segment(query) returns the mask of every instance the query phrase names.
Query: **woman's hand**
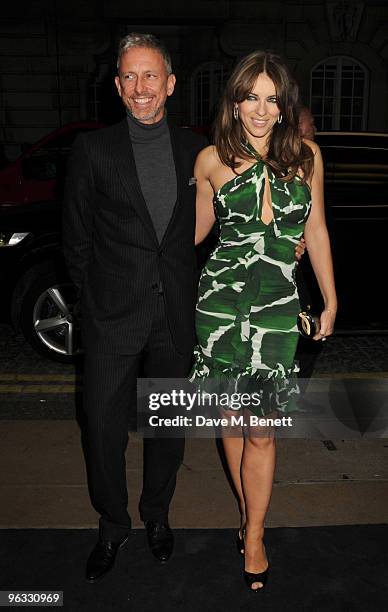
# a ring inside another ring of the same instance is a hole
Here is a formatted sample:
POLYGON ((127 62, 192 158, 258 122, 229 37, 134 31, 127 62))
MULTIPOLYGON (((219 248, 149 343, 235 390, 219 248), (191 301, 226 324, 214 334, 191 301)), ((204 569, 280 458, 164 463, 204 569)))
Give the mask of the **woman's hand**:
POLYGON ((327 337, 333 334, 334 328, 334 324, 336 316, 336 309, 332 308, 328 309, 323 310, 320 317, 320 325, 318 333, 313 337, 314 340, 318 340, 325 341, 327 337))
POLYGON ((300 261, 305 252, 306 248, 306 246, 304 238, 302 237, 298 243, 295 248, 295 257, 297 261, 300 261))

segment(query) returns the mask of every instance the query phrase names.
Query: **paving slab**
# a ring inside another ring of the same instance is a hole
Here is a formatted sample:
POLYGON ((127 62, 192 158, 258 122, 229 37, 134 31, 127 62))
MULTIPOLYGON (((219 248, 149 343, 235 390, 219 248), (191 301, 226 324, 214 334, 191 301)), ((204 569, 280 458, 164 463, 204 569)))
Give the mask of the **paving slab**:
MULTIPOLYGON (((267 523, 268 527, 384 523, 388 522, 388 440, 352 440, 338 441, 326 446, 321 440, 291 440, 281 439, 277 441, 278 454, 274 488, 267 523)), ((2 420, 0 424, 0 498, 7 502, 0 504, 0 528, 95 528, 98 518, 89 501, 79 427, 73 420, 53 421, 38 420, 10 421, 2 420)), ((178 528, 201 528, 234 527, 238 521, 237 505, 221 463, 215 441, 210 439, 188 439, 184 462, 179 472, 176 492, 171 507, 171 524, 178 528)), ((142 481, 142 441, 136 436, 131 434, 127 452, 127 476, 130 501, 129 508, 135 527, 141 526, 137 507, 142 481)))

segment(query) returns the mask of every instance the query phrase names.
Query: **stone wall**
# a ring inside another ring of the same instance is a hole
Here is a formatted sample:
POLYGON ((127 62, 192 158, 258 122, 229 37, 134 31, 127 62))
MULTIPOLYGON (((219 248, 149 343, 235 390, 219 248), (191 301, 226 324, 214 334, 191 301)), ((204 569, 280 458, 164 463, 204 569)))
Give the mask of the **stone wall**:
POLYGON ((65 0, 31 0, 0 10, 0 138, 10 159, 21 152, 23 143, 32 142, 52 130, 68 122, 80 119, 101 119, 108 123, 120 117, 121 108, 113 87, 115 50, 119 37, 129 31, 150 31, 162 36, 171 51, 178 82, 175 94, 169 101, 169 113, 181 124, 191 123, 191 74, 201 62, 217 61, 229 69, 237 58, 256 48, 271 48, 286 57, 299 82, 305 103, 309 102, 310 72, 313 66, 330 56, 341 55, 355 59, 363 64, 369 73, 369 104, 366 130, 388 131, 388 73, 388 6, 385 0, 356 1, 350 0, 282 0, 275 1, 245 0, 199 0, 195 2, 150 0, 146 2, 122 0, 65 0))

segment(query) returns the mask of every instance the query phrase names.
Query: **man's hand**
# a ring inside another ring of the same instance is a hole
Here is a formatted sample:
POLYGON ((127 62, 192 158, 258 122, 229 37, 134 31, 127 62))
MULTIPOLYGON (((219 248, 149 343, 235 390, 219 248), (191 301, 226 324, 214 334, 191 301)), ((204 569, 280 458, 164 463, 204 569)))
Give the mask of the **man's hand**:
POLYGON ((296 261, 300 261, 305 252, 306 248, 305 241, 303 237, 302 237, 300 241, 298 243, 295 248, 295 258, 298 260, 296 261))

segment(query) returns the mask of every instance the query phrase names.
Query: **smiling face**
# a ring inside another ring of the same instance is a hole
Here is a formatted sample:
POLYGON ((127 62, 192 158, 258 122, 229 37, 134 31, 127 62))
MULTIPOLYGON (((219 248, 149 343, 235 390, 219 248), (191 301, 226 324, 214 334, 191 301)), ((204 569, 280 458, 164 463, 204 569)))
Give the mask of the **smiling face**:
POLYGON ((146 124, 152 124, 163 118, 166 99, 174 92, 175 78, 173 74, 168 75, 167 69, 162 55, 158 50, 146 47, 133 47, 124 52, 120 59, 118 74, 115 78, 115 83, 119 94, 125 106, 133 117, 146 124))
POLYGON ((239 114, 239 118, 249 141, 255 148, 258 152, 262 153, 267 145, 268 139, 279 116, 280 111, 277 105, 277 97, 274 82, 265 72, 261 72, 247 96, 241 103, 237 103, 239 114))

